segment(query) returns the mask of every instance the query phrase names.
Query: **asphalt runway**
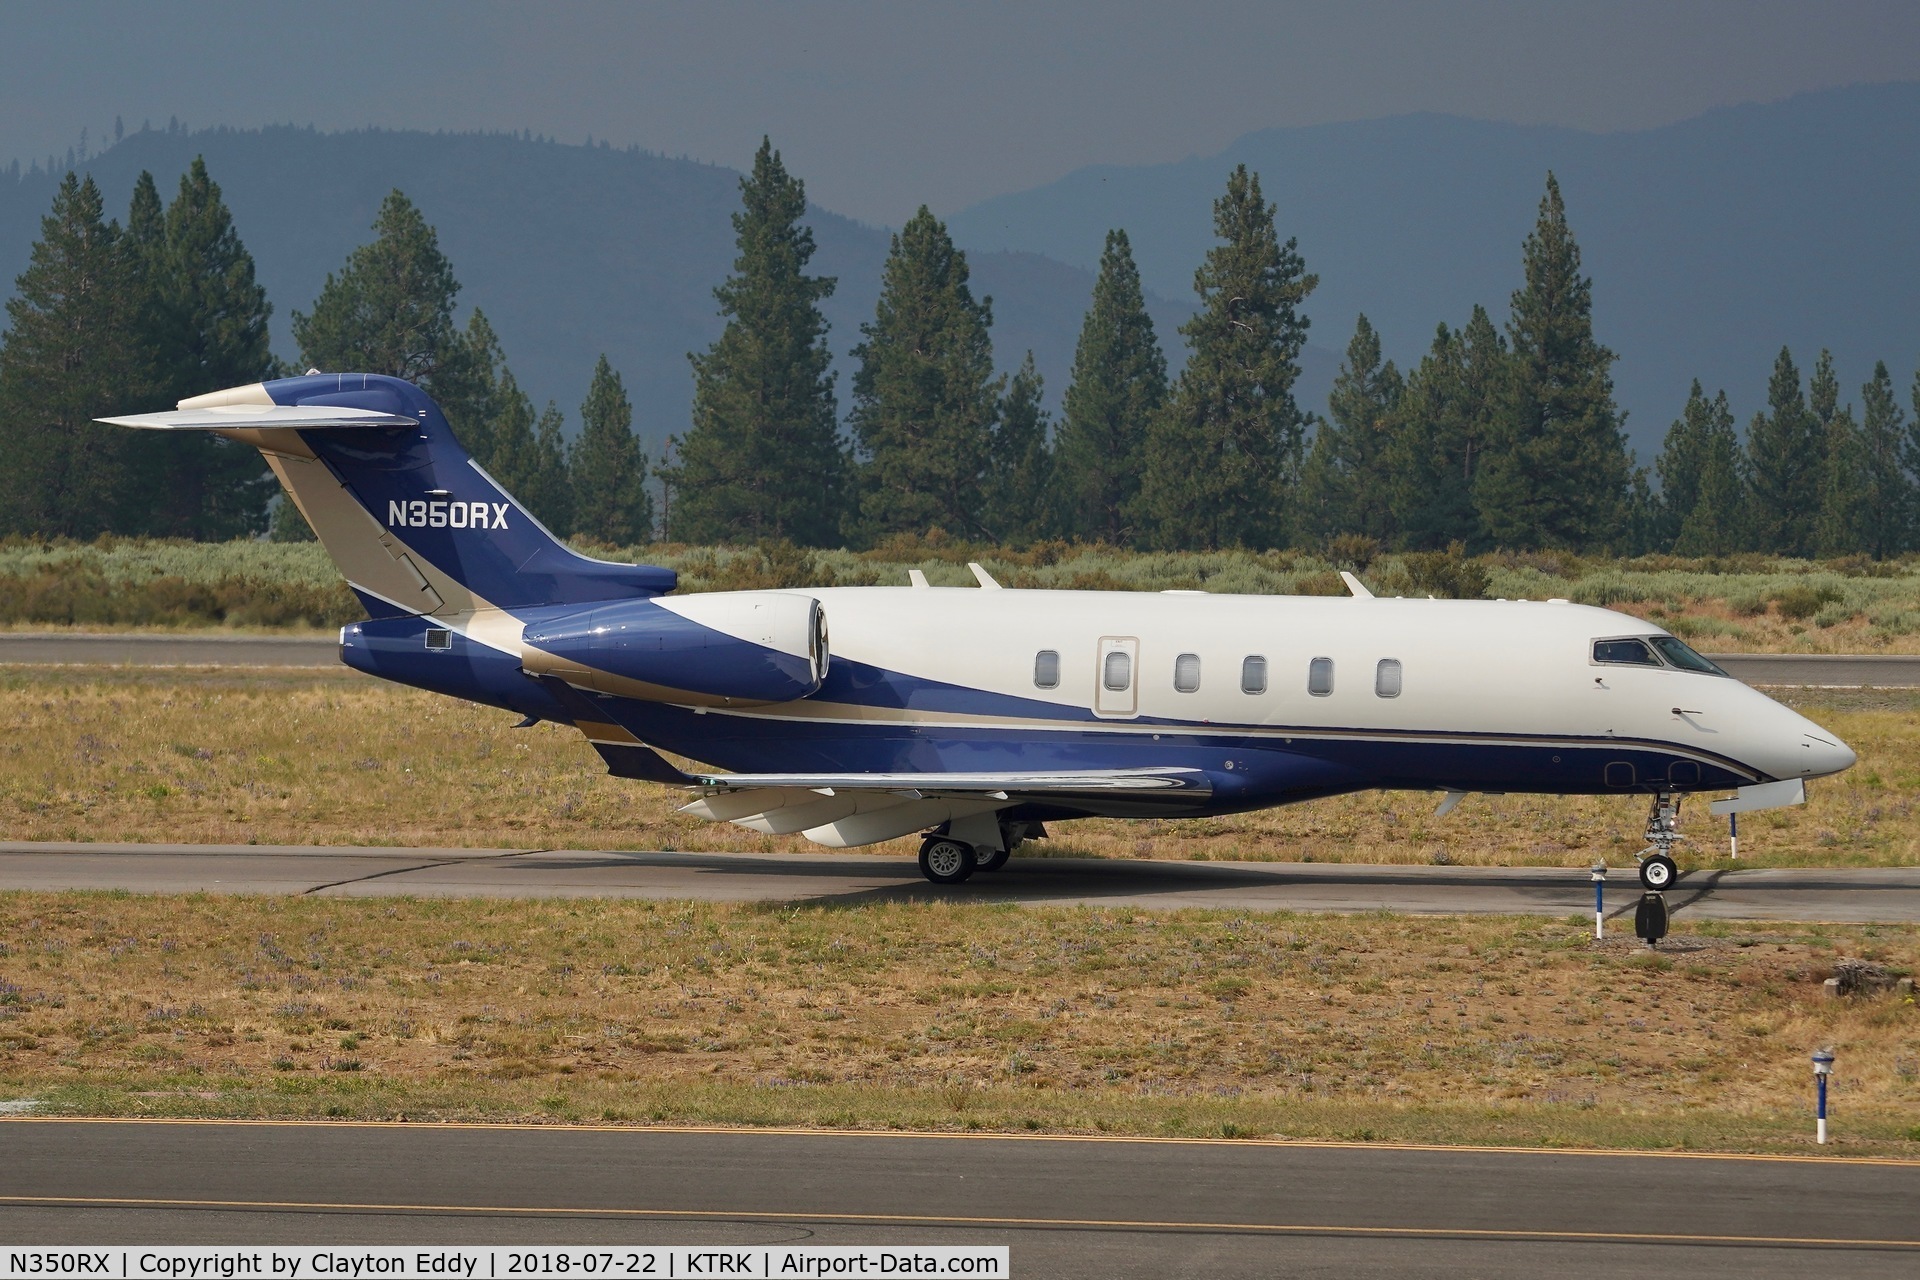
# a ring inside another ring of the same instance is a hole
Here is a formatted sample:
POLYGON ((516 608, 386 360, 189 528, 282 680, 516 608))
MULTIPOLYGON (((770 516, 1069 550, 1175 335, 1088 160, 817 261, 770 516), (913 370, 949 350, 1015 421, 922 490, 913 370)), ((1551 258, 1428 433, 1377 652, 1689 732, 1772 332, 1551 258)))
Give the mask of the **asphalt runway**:
POLYGON ((0 665, 110 665, 153 666, 340 667, 336 638, 205 634, 117 634, 0 632, 0 665))
MULTIPOLYGON (((1585 868, 1556 869, 1022 858, 955 888, 927 884, 912 858, 861 854, 766 854, 424 849, 304 846, 221 846, 0 842, 0 890, 120 890, 156 893, 256 893, 293 895, 544 898, 593 897, 841 904, 934 899, 971 902, 1300 911, 1584 915, 1592 911, 1592 885, 1585 868)), ((1920 921, 1920 869, 1769 869, 1686 872, 1667 898, 1672 911, 1703 919, 1903 923, 1920 921)), ((1608 883, 1609 916, 1630 918, 1640 890, 1631 868, 1615 868, 1608 883)))
POLYGON ((17 1120, 0 1122, 0 1234, 8 1243, 239 1243, 1008 1244, 1017 1277, 1260 1277, 1309 1273, 1380 1276, 1475 1275, 1907 1276, 1920 1272, 1920 1163, 1814 1158, 1701 1157, 1287 1143, 593 1128, 17 1120))
MULTIPOLYGON (((212 634, 162 635, 0 632, 0 665, 252 666, 338 668, 338 647, 334 637, 229 636, 212 634)), ((1731 674, 1751 684, 1766 686, 1920 688, 1920 655, 1711 655, 1731 674)))

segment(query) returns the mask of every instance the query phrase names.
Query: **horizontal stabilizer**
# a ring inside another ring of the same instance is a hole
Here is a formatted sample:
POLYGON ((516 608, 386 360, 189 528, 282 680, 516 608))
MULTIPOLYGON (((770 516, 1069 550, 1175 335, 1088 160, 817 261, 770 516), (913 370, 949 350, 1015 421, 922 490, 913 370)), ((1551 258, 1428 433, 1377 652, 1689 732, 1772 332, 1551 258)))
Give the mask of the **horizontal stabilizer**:
POLYGON ((188 431, 209 431, 239 429, 288 428, 304 430, 355 428, 419 428, 420 422, 408 417, 376 410, 322 405, 276 405, 247 404, 204 408, 179 409, 163 412, 95 419, 104 424, 144 429, 188 431))

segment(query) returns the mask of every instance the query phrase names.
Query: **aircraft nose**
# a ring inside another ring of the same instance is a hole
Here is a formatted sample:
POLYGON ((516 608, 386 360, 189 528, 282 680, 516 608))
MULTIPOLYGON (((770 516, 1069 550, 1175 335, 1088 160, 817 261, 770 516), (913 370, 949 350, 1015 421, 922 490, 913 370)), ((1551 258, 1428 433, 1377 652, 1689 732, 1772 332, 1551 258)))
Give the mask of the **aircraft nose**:
POLYGON ((1857 762, 1857 754, 1841 740, 1830 735, 1803 733, 1803 776, 1824 776, 1841 772, 1857 762))

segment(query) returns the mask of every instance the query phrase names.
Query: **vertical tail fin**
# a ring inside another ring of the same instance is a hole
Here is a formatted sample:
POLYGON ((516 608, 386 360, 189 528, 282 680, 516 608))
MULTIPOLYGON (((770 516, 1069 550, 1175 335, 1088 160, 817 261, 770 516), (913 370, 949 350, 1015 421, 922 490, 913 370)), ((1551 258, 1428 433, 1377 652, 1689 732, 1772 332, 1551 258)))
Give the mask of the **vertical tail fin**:
POLYGON ((672 569, 593 560, 568 549, 474 461, 456 439, 440 410, 422 390, 402 379, 370 374, 312 374, 222 391, 181 401, 176 412, 102 420, 132 427, 213 431, 258 447, 372 617, 460 614, 663 594, 677 585, 672 569))

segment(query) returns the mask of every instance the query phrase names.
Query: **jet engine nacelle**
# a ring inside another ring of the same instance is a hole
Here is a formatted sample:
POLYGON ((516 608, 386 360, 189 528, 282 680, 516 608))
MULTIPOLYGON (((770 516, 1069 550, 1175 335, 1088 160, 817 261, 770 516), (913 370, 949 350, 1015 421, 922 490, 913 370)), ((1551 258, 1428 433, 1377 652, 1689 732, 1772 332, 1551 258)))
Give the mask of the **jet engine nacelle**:
POLYGON ((558 676, 573 685, 628 697, 686 705, 762 705, 803 699, 819 689, 829 662, 826 623, 820 602, 802 594, 763 590, 615 601, 526 623, 522 643, 523 668, 535 674, 558 676))

